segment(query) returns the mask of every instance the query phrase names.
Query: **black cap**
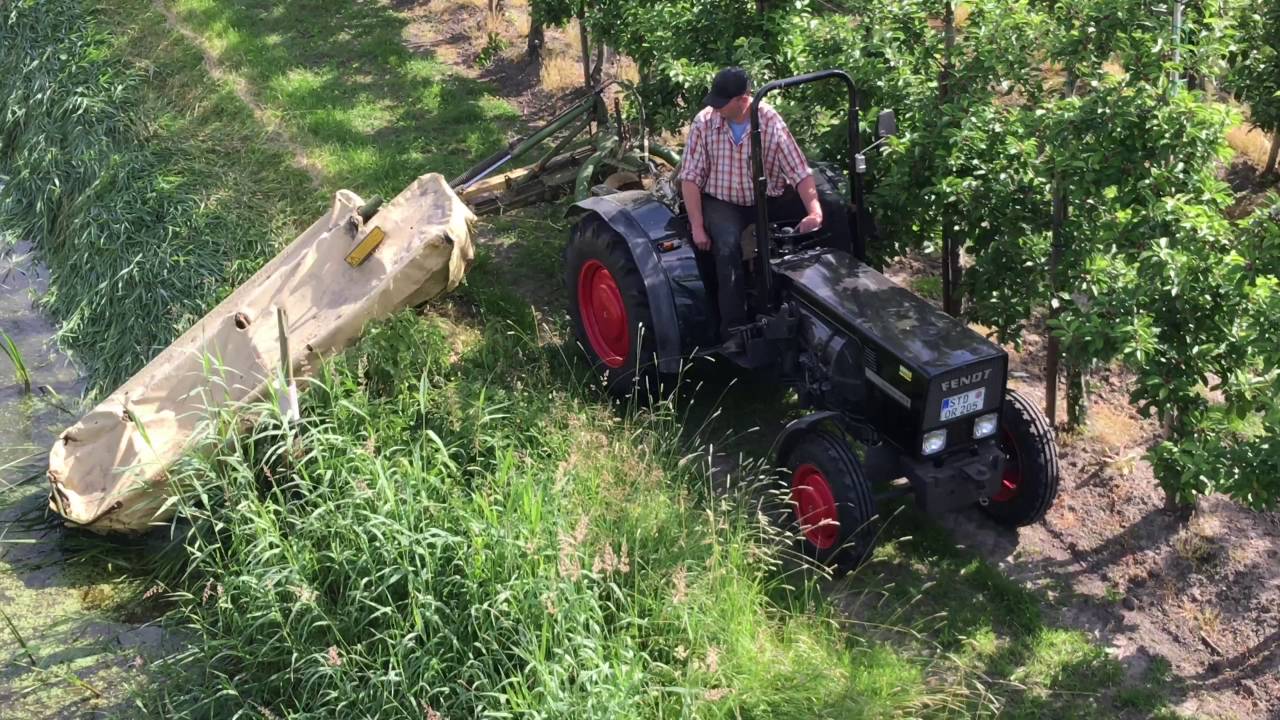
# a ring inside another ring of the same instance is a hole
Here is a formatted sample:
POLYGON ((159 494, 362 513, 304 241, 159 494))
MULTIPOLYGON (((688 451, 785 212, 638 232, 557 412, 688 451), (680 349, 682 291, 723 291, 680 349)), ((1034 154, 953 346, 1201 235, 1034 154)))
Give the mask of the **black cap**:
POLYGON ((710 92, 704 99, 704 104, 718 109, 723 107, 733 99, 749 92, 750 86, 750 80, 746 71, 740 67, 727 67, 717 73, 712 83, 710 92))

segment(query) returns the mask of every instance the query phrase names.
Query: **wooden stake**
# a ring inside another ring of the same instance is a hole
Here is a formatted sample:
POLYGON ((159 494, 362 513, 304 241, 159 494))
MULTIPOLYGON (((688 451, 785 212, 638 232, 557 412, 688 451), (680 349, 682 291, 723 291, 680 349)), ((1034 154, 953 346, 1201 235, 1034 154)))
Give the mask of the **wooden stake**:
POLYGON ((297 389, 293 373, 289 343, 286 312, 283 307, 277 306, 276 311, 278 326, 278 335, 280 352, 281 376, 283 383, 281 391, 284 395, 282 407, 286 421, 297 421, 300 417, 300 412, 297 389))

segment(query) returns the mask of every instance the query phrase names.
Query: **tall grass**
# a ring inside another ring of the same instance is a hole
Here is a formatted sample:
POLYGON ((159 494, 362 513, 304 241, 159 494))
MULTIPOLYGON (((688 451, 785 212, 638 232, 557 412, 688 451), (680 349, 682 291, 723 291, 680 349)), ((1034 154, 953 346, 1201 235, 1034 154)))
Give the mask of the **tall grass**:
POLYGON ((161 16, 144 0, 92 5, 74 0, 8 2, 0 16, 0 170, 9 179, 0 191, 0 226, 30 241, 50 272, 50 286, 40 303, 60 324, 60 340, 87 369, 96 388, 109 388, 130 375, 257 267, 324 205, 304 174, 289 167, 287 154, 271 148, 233 92, 206 78, 200 54, 187 44, 175 43, 161 16), (104 32, 117 18, 112 13, 128 15, 127 32, 104 32))
POLYGON ((585 400, 567 379, 558 352, 497 330, 450 363, 454 350, 438 326, 406 313, 376 330, 344 360, 328 367, 305 395, 303 424, 290 428, 261 407, 265 419, 243 434, 231 417, 222 417, 204 455, 175 475, 191 526, 182 533, 188 556, 170 572, 178 619, 187 625, 195 643, 176 662, 188 672, 180 682, 167 683, 149 709, 166 717, 229 716, 237 712, 296 718, 497 717, 632 718, 655 717, 884 718, 950 706, 960 691, 930 668, 944 663, 903 655, 884 645, 851 637, 817 598, 814 585, 783 571, 782 550, 790 545, 759 517, 749 489, 718 500, 705 488, 706 468, 677 435, 674 414, 626 421, 585 400))
POLYGON ((14 369, 16 381, 23 386, 25 392, 31 392, 31 377, 22 355, 16 344, 8 334, 0 329, 0 344, 14 369))

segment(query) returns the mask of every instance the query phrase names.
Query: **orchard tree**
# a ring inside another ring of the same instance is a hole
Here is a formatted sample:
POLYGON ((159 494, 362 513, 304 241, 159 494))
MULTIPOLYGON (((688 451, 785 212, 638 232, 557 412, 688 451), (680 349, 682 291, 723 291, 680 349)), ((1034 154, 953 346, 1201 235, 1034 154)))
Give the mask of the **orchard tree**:
POLYGON ((1237 36, 1231 51, 1232 64, 1228 76, 1228 85, 1239 100, 1249 105, 1251 122, 1272 136, 1270 153, 1264 169, 1265 174, 1275 173, 1277 166, 1277 158, 1280 153, 1280 0, 1246 0, 1241 6, 1236 16, 1235 28, 1237 36))

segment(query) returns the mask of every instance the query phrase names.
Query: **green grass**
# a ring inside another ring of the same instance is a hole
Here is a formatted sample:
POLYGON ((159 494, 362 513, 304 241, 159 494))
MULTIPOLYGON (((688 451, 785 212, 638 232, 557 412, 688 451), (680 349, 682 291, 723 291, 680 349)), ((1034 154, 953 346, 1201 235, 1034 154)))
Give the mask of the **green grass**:
MULTIPOLYGON (((160 666, 173 673, 140 702, 155 717, 443 717, 1090 717, 1163 713, 1165 690, 1143 694, 1085 634, 1056 626, 1044 598, 1019 586, 910 512, 894 516, 884 545, 873 563, 840 584, 795 566, 785 541, 755 512, 761 489, 750 474, 712 490, 705 442, 757 453, 762 443, 742 426, 786 415, 789 401, 748 381, 727 389, 712 382, 693 404, 619 415, 608 409, 580 367, 560 321, 539 310, 561 307, 559 255, 566 227, 554 207, 492 221, 466 286, 424 318, 407 312, 371 328, 360 345, 329 365, 305 397, 304 424, 291 430, 266 417, 247 431, 223 417, 211 444, 174 473, 184 489, 180 541, 162 573, 171 598, 168 619, 191 643, 160 666)), ((499 144, 519 120, 510 107, 429 57, 403 49, 404 18, 380 2, 173 0, 168 5, 259 105, 256 117, 227 84, 210 80, 199 55, 146 1, 124 0, 88 21, 74 0, 53 0, 45 13, 19 12, 0 27, 0 69, 19 68, 29 52, 44 52, 48 65, 0 77, 1 96, 0 169, 13 178, 4 198, 55 273, 49 307, 64 324, 64 341, 83 350, 101 387, 130 372, 256 267, 340 186, 390 196, 425 170, 454 174, 499 144), (323 193, 293 164, 295 151, 325 180, 323 193), (263 122, 288 136, 288 150, 273 142, 263 122)))
POLYGON ((370 333, 358 347, 326 371, 306 395, 305 426, 294 435, 269 419, 244 436, 228 418, 205 455, 176 476, 189 486, 188 560, 174 578, 176 615, 189 625, 195 643, 179 660, 189 679, 166 684, 152 711, 167 717, 200 717, 262 707, 281 717, 403 717, 429 706, 446 717, 546 714, 563 717, 788 717, 877 718, 962 704, 968 691, 939 670, 953 665, 848 634, 811 583, 786 575, 779 564, 786 544, 752 512, 750 487, 726 498, 710 494, 702 461, 688 461, 671 411, 621 419, 594 401, 561 351, 496 323, 455 355, 457 333, 446 324, 405 313, 370 333))
POLYGON ((520 116, 509 104, 493 97, 483 83, 456 76, 427 52, 416 54, 406 48, 403 35, 407 21, 387 4, 321 0, 244 0, 236 3, 217 0, 178 0, 170 3, 181 21, 197 33, 222 67, 246 81, 271 118, 281 124, 335 187, 348 187, 366 195, 394 196, 417 175, 432 170, 453 177, 501 145, 520 116))
POLYGON ((60 338, 90 374, 95 389, 108 389, 125 379, 253 271, 323 207, 323 199, 302 172, 290 169, 288 154, 272 146, 231 89, 209 80, 199 53, 175 37, 146 0, 99 5, 92 16, 75 0, 12 4, 0 18, 0 172, 9 178, 0 193, 0 225, 31 242, 50 272, 49 289, 40 303, 60 324, 60 338))
POLYGON ((940 302, 942 297, 942 281, 940 277, 932 276, 920 276, 912 280, 911 287, 914 292, 928 299, 940 302))
POLYGON ((25 392, 31 392, 31 381, 30 374, 20 350, 10 336, 0 329, 0 345, 14 369, 15 379, 23 388, 25 392))

